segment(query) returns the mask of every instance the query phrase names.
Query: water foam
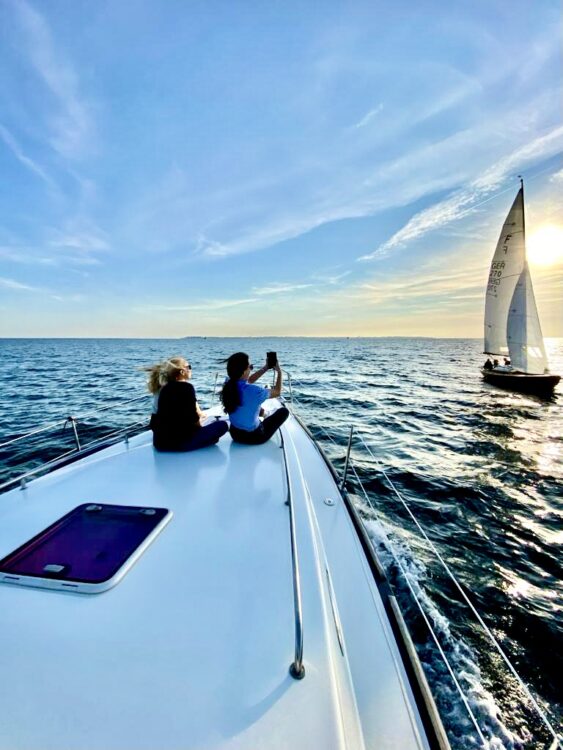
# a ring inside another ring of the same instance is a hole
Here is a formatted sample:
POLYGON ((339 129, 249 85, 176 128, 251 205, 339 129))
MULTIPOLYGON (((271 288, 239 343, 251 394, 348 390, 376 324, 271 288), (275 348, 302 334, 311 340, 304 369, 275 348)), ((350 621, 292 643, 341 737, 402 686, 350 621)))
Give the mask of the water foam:
MULTIPOLYGON (((396 594, 400 602, 408 608, 408 600, 414 595, 430 621, 435 634, 464 694, 485 739, 487 750, 522 750, 533 737, 524 725, 519 736, 505 725, 501 717, 501 710, 492 694, 485 685, 475 653, 467 643, 452 633, 450 621, 436 605, 424 586, 428 573, 426 566, 414 557, 407 543, 398 537, 388 525, 373 518, 373 510, 358 498, 366 528, 396 594), (410 589, 403 577, 408 577, 410 589)), ((460 696, 434 643, 428 637, 425 643, 417 645, 417 650, 452 745, 456 748, 471 748, 483 747, 483 743, 477 733, 460 696)))

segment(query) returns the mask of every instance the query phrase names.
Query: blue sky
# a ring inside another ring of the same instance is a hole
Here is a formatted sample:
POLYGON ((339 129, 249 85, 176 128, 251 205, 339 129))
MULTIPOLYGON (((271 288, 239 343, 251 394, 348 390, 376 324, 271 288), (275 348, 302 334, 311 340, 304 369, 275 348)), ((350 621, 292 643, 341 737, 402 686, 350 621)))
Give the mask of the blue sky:
POLYGON ((523 2, 307 2, 111 0, 1 0, 0 9, 0 336, 364 335, 481 336, 484 284, 500 228, 518 187, 516 175, 525 175, 528 235, 548 226, 556 246, 550 265, 531 265, 544 334, 563 337, 563 191, 560 23, 559 1, 523 2))

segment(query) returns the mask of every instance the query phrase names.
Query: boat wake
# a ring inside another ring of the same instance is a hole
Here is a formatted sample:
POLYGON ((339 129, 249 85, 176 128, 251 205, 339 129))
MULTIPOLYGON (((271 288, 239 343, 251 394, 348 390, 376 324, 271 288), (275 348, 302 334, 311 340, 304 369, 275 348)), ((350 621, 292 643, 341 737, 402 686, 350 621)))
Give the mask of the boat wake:
POLYGON ((524 722, 513 732, 505 724, 502 717, 503 712, 485 681, 474 650, 464 639, 453 632, 452 623, 433 601, 424 584, 431 574, 423 563, 412 555, 409 545, 379 520, 373 519, 373 510, 356 497, 372 542, 406 618, 422 664, 452 746, 465 749, 485 747, 489 750, 521 750, 532 747, 546 747, 543 743, 536 745, 532 733, 524 722), (437 642, 432 640, 413 601, 413 597, 427 617, 437 642))

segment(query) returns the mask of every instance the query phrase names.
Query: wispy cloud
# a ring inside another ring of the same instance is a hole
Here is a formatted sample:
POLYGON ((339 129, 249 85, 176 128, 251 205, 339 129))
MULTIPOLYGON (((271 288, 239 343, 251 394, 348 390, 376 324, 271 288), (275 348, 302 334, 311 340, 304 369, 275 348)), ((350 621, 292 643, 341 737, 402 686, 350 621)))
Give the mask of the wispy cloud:
MULTIPOLYGON (((489 121, 466 131, 460 131, 401 155, 384 163, 359 165, 340 174, 336 180, 326 180, 322 188, 317 183, 305 197, 300 186, 294 193, 287 185, 283 212, 276 210, 275 202, 254 222, 243 219, 215 223, 215 237, 208 236, 198 249, 203 256, 215 259, 252 252, 304 235, 314 229, 332 222, 374 215, 394 207, 403 206, 442 191, 451 190, 464 182, 469 185, 440 203, 415 216, 402 230, 364 259, 369 259, 434 230, 452 223, 478 208, 477 204, 492 194, 509 174, 557 153, 563 148, 563 127, 515 149, 508 157, 497 161, 494 168, 486 170, 485 165, 490 158, 488 151, 498 152, 500 144, 492 145, 490 141, 500 139, 493 123, 489 121), (469 153, 477 155, 469 162, 463 155, 469 153), (414 180, 413 175, 423 177, 414 180)), ((252 202, 258 213, 263 201, 262 196, 245 196, 245 203, 252 202)), ((328 156, 327 169, 338 170, 338 164, 328 156)), ((231 196, 237 206, 240 201, 231 196)))
POLYGON ((40 256, 28 253, 25 248, 17 247, 11 247, 0 246, 0 260, 23 265, 57 265, 57 261, 58 259, 50 257, 40 256))
POLYGON ((71 264, 79 266, 97 266, 101 265, 101 261, 97 258, 87 255, 72 256, 60 256, 60 262, 66 264, 71 264))
POLYGON ((370 110, 367 114, 350 128, 356 130, 364 127, 372 120, 382 111, 384 107, 382 103, 380 103, 374 108, 370 110))
POLYGON ((58 253, 54 256, 39 255, 35 249, 30 251, 29 249, 15 246, 0 246, 0 260, 21 265, 34 266, 61 266, 65 265, 88 266, 100 265, 100 260, 90 255, 73 255, 58 253))
POLYGON ((0 137, 12 152, 15 157, 31 172, 41 179, 53 190, 58 190, 54 182, 40 165, 24 153, 22 149, 8 129, 0 123, 0 137))
POLYGON ((234 234, 228 241, 222 242, 207 239, 200 249, 202 255, 211 258, 219 258, 246 253, 272 246, 284 241, 301 235, 333 219, 330 215, 323 211, 319 211, 317 215, 313 211, 307 215, 297 215, 277 217, 269 217, 267 221, 262 220, 253 225, 246 225, 235 229, 234 234))
POLYGON ((255 298, 245 298, 247 299, 227 300, 207 300, 200 303, 185 305, 150 305, 149 309, 171 312, 202 311, 212 312, 213 311, 226 309, 255 302, 258 300, 255 298))
POLYGON ((49 119, 52 147, 64 157, 73 158, 82 156, 86 150, 91 150, 95 129, 90 107, 81 96, 78 76, 74 68, 63 52, 57 46, 50 29, 43 16, 24 0, 18 0, 12 3, 24 33, 25 47, 35 71, 55 100, 57 107, 49 119))
POLYGON ((496 196, 490 196, 515 169, 522 169, 529 163, 554 155, 563 149, 563 126, 553 130, 548 134, 532 141, 498 162, 481 177, 471 183, 469 187, 458 191, 448 198, 420 212, 413 217, 398 231, 372 253, 362 256, 358 260, 362 261, 385 257, 389 252, 429 233, 440 229, 473 213, 484 203, 496 196))
POLYGON ((374 252, 362 256, 357 260, 364 261, 378 257, 383 257, 395 248, 403 245, 428 233, 466 216, 474 210, 474 204, 480 193, 474 190, 463 190, 448 199, 418 213, 403 227, 388 240, 377 248, 374 252))
POLYGON ((317 280, 323 283, 331 285, 335 285, 339 284, 342 280, 351 274, 350 270, 337 274, 314 274, 313 279, 317 280))
MULTIPOLYGON (((470 184, 504 153, 516 150, 552 121, 554 94, 551 79, 521 100, 518 119, 498 125, 503 113, 497 90, 501 85, 516 97, 522 71, 507 54, 502 72, 487 63, 502 57, 491 48, 487 30, 482 30, 483 57, 476 53, 474 68, 458 64, 454 54, 423 56, 413 73, 408 58, 398 54, 384 65, 367 50, 361 53, 353 42, 340 54, 332 54, 342 43, 333 37, 327 46, 330 63, 322 72, 322 86, 305 79, 300 107, 305 108, 308 126, 294 133, 289 122, 299 122, 304 113, 292 100, 283 103, 275 122, 287 121, 289 129, 267 135, 249 159, 244 142, 238 143, 236 156, 214 153, 212 159, 222 177, 218 185, 208 172, 198 172, 197 154, 189 163, 178 158, 147 186, 145 195, 128 203, 128 234, 142 239, 150 251, 182 253, 180 263, 202 258, 217 260, 261 250, 304 235, 331 222, 375 215, 470 184), (366 98, 355 95, 359 89, 379 98, 369 100, 369 110, 360 117, 366 98)), ((468 30, 455 27, 461 42, 482 51, 473 36, 478 24, 468 30)), ((452 205, 451 222, 459 215, 452 205)))
POLYGON ((397 274, 379 275, 371 280, 353 283, 342 288, 323 300, 323 306, 341 312, 342 316, 366 315, 366 310, 373 310, 379 314, 394 314, 398 317, 407 317, 417 311, 465 307, 473 313, 482 314, 486 269, 479 259, 468 253, 457 253, 430 259, 409 270, 404 270, 399 277, 397 274))
POLYGON ((85 252, 108 251, 110 248, 110 242, 107 233, 90 220, 83 217, 78 217, 66 221, 62 229, 56 229, 52 231, 52 238, 49 242, 49 246, 79 250, 85 252))
POLYGON ((266 295, 288 293, 299 290, 310 288, 313 284, 295 284, 274 282, 270 284, 262 287, 253 287, 253 293, 259 295, 266 295))
POLYGON ((88 298, 82 294, 73 293, 68 295, 50 294, 51 298, 59 302, 64 302, 79 303, 84 301, 88 298))
POLYGON ((43 295, 60 302, 80 302, 85 299, 84 295, 75 293, 66 295, 66 294, 57 293, 50 289, 19 282, 10 278, 0 277, 0 287, 18 292, 37 294, 43 295))
POLYGON ((500 160, 488 170, 478 179, 473 183, 476 190, 487 193, 498 188, 509 174, 513 175, 519 170, 523 169, 530 164, 557 154, 563 151, 563 126, 560 126, 518 148, 506 157, 500 160))
POLYGON ((10 278, 0 277, 0 286, 9 289, 21 291, 36 292, 46 292, 42 288, 19 282, 10 278))
POLYGON ((202 232, 198 238, 196 243, 195 254, 205 256, 211 258, 218 258, 223 257, 229 254, 229 248, 220 242, 208 239, 202 232))
POLYGON ((400 281, 388 280, 361 285, 357 287, 358 294, 367 302, 376 305, 417 300, 421 298, 429 298, 446 300, 475 299, 483 299, 483 290, 482 269, 475 267, 471 273, 470 268, 458 273, 441 276, 432 271, 422 271, 419 276, 412 275, 400 281))

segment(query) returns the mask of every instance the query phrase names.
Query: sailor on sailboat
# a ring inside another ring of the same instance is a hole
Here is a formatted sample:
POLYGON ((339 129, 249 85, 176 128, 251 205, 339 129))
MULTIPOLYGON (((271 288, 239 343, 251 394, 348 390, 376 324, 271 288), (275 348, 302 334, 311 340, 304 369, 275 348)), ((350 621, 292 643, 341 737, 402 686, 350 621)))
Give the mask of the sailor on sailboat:
POLYGON ((521 186, 506 219, 492 260, 486 293, 484 336, 484 354, 510 358, 511 366, 497 366, 481 369, 485 381, 506 388, 541 395, 550 395, 561 377, 550 373, 526 255, 524 203, 524 189, 521 177, 521 186))

